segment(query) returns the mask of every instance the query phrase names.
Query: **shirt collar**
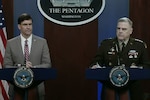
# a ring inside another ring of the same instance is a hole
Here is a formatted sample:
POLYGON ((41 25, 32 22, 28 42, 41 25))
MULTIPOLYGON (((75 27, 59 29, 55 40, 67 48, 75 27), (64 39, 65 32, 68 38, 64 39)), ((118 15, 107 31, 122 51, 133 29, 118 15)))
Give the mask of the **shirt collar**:
POLYGON ((30 41, 32 40, 32 33, 27 39, 22 36, 22 34, 20 34, 22 42, 23 41, 27 40, 30 41))
POLYGON ((125 46, 126 46, 129 40, 130 39, 126 39, 125 41, 117 41, 119 42, 119 45, 123 45, 121 44, 124 42, 125 46))

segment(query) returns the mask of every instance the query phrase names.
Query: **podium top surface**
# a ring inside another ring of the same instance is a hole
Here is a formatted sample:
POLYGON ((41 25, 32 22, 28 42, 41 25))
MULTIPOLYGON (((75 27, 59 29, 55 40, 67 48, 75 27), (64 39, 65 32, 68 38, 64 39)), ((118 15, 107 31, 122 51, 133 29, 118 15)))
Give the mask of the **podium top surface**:
MULTIPOLYGON (((55 79, 56 77, 56 69, 52 68, 31 68, 33 72, 34 76, 34 80, 44 80, 55 79)), ((16 70, 16 68, 3 68, 5 69, 0 69, 0 79, 2 80, 13 81, 13 77, 16 70)))
MULTIPOLYGON (((111 68, 109 67, 105 67, 107 68, 103 68, 91 69, 86 69, 85 75, 86 73, 86 79, 99 80, 109 80, 109 74, 111 70, 111 68)), ((132 80, 145 80, 150 79, 150 69, 145 69, 133 68, 129 68, 127 69, 129 73, 129 79, 132 80)))

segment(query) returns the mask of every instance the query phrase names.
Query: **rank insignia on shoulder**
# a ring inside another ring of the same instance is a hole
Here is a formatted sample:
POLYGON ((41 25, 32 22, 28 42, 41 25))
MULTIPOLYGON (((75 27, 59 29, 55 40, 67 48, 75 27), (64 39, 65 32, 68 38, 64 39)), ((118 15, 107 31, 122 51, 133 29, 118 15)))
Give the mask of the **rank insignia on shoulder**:
POLYGON ((146 49, 147 47, 147 46, 145 42, 144 45, 146 49))
POLYGON ((136 41, 143 43, 143 41, 139 39, 133 39, 136 41))
POLYGON ((135 39, 135 41, 137 41, 143 43, 144 47, 147 48, 147 47, 146 43, 139 39, 135 39))

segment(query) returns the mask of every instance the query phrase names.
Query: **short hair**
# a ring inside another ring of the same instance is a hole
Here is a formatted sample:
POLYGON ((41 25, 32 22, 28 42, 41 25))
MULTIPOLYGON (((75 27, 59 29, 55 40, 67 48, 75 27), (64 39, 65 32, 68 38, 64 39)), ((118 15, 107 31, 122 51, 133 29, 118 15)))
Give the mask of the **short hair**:
POLYGON ((33 21, 31 16, 29 14, 25 13, 21 14, 18 18, 18 24, 20 24, 25 20, 32 20, 33 21))
POLYGON ((133 26, 133 22, 128 18, 127 17, 123 17, 119 19, 118 22, 128 22, 131 27, 133 26))

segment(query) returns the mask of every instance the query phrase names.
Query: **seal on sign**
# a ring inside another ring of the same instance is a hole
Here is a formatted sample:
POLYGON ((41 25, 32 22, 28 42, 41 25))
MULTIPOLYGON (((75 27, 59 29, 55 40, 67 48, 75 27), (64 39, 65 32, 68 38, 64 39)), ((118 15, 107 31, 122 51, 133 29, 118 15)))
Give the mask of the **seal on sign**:
POLYGON ((39 10, 44 17, 53 22, 57 24, 68 26, 75 26, 85 24, 92 21, 98 17, 103 11, 105 7, 105 0, 37 0, 37 5, 39 10))
POLYGON ((118 87, 122 87, 126 85, 128 83, 129 79, 129 73, 125 68, 124 66, 115 66, 115 67, 111 69, 109 76, 111 82, 114 86, 118 87))
POLYGON ((17 87, 22 88, 27 88, 31 86, 33 82, 33 76, 34 78, 33 71, 29 68, 24 67, 26 66, 22 66, 17 69, 16 70, 13 77, 14 78, 14 82, 17 87))

